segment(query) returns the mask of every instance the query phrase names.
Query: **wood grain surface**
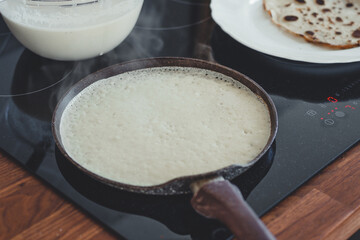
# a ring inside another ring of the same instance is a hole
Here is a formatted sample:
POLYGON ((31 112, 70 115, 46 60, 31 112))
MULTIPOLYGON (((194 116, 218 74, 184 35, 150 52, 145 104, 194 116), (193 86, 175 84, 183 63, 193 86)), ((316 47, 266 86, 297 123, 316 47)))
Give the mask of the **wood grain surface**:
POLYGON ((347 239, 360 228, 360 144, 358 144, 315 177, 289 197, 282 202, 270 212, 262 218, 270 230, 276 235, 278 239, 290 239, 294 240, 301 239, 317 239, 336 240, 347 239))
MULTIPOLYGON (((264 222, 273 234, 280 240, 323 240, 345 240, 360 228, 360 144, 358 144, 289 197, 262 218, 264 222)), ((118 239, 110 232, 57 194, 50 188, 25 171, 8 157, 0 153, 0 240, 19 239, 92 239, 114 240, 118 239)))
POLYGON ((18 165, 14 163, 6 156, 0 153, 0 240, 18 240, 22 239, 26 240, 71 239, 93 240, 100 239, 104 240, 117 239, 101 226, 64 199, 58 195, 50 188, 26 172, 18 165))

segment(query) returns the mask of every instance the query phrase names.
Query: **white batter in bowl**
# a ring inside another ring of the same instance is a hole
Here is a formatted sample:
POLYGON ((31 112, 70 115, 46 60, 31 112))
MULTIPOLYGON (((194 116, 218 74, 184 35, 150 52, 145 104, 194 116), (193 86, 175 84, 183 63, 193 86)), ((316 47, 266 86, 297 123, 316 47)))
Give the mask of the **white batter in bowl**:
POLYGON ((12 0, 10 1, 0 2, 0 11, 6 23, 13 34, 26 48, 41 56, 52 59, 70 61, 86 59, 101 55, 112 50, 122 42, 129 34, 135 25, 141 10, 143 0, 102 0, 97 3, 70 7, 36 6, 29 6, 25 4, 25 0, 12 0))

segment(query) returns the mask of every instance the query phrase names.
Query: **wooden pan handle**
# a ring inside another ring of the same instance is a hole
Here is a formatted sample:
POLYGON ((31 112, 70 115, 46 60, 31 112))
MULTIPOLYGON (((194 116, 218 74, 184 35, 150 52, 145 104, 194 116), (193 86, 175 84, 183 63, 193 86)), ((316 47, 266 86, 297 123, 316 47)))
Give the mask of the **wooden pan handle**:
POLYGON ((194 209, 203 216, 217 219, 224 223, 231 231, 234 235, 236 240, 275 240, 275 238, 266 227, 249 206, 243 198, 238 188, 226 180, 222 180, 218 181, 208 181, 206 184, 202 183, 194 193, 191 203, 194 209))

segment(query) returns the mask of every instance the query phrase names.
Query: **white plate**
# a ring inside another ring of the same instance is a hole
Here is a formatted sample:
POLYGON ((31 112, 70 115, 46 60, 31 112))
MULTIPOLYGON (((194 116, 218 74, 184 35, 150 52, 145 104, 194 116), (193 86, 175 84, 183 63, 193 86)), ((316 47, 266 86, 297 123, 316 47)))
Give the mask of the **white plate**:
POLYGON ((212 17, 223 30, 236 40, 250 48, 274 56, 299 61, 314 63, 346 63, 360 61, 360 47, 343 50, 333 50, 311 44, 302 39, 284 31, 271 22, 270 16, 264 10, 262 4, 262 0, 211 0, 212 17))

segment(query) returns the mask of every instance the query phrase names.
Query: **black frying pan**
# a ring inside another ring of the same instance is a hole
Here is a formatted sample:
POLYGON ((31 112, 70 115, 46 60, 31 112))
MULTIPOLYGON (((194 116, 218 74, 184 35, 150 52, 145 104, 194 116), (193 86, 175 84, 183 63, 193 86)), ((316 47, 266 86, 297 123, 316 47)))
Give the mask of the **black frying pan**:
MULTIPOLYGON (((76 191, 89 200, 107 208, 124 213, 134 214, 147 217, 163 224, 173 232, 182 235, 191 235, 192 239, 203 240, 221 240, 229 239, 231 233, 215 220, 203 217, 196 213, 191 205, 192 194, 170 195, 158 195, 142 194, 126 191, 101 183, 83 172, 65 158, 56 146, 55 151, 56 161, 60 171, 66 180, 76 191), (218 235, 221 231, 221 236, 218 235)), ((258 162, 245 172, 231 181, 235 185, 239 188, 245 200, 254 188, 260 183, 272 166, 273 160, 276 150, 276 139, 270 148, 258 162)), ((165 234, 164 238, 171 237, 165 234)), ((134 239, 141 239, 139 235, 138 238, 134 237, 134 239)), ((127 235, 124 231, 120 233, 127 235)), ((147 238, 152 239, 153 235, 147 238)))
POLYGON ((92 177, 96 180, 123 190, 144 194, 167 195, 183 194, 192 191, 194 195, 191 201, 193 208, 198 212, 206 217, 215 218, 225 223, 238 239, 275 239, 246 203, 237 187, 233 185, 228 181, 240 175, 253 165, 267 152, 274 140, 278 126, 278 122, 277 113, 274 104, 269 96, 260 86, 250 79, 242 74, 229 68, 217 64, 195 59, 183 58, 157 58, 149 59, 137 60, 121 64, 114 65, 94 73, 81 80, 71 88, 59 102, 54 112, 52 123, 52 128, 55 140, 58 147, 61 152, 68 160, 82 171, 92 177), (244 167, 237 165, 233 165, 207 173, 177 178, 160 185, 147 187, 130 185, 104 178, 87 170, 73 160, 66 152, 62 143, 60 133, 60 121, 64 110, 69 102, 86 87, 99 80, 126 72, 145 68, 160 67, 163 66, 190 67, 210 70, 221 73, 234 79, 240 82, 246 86, 263 100, 269 109, 271 121, 271 134, 266 145, 260 154, 255 158, 251 162, 248 166, 244 167))

